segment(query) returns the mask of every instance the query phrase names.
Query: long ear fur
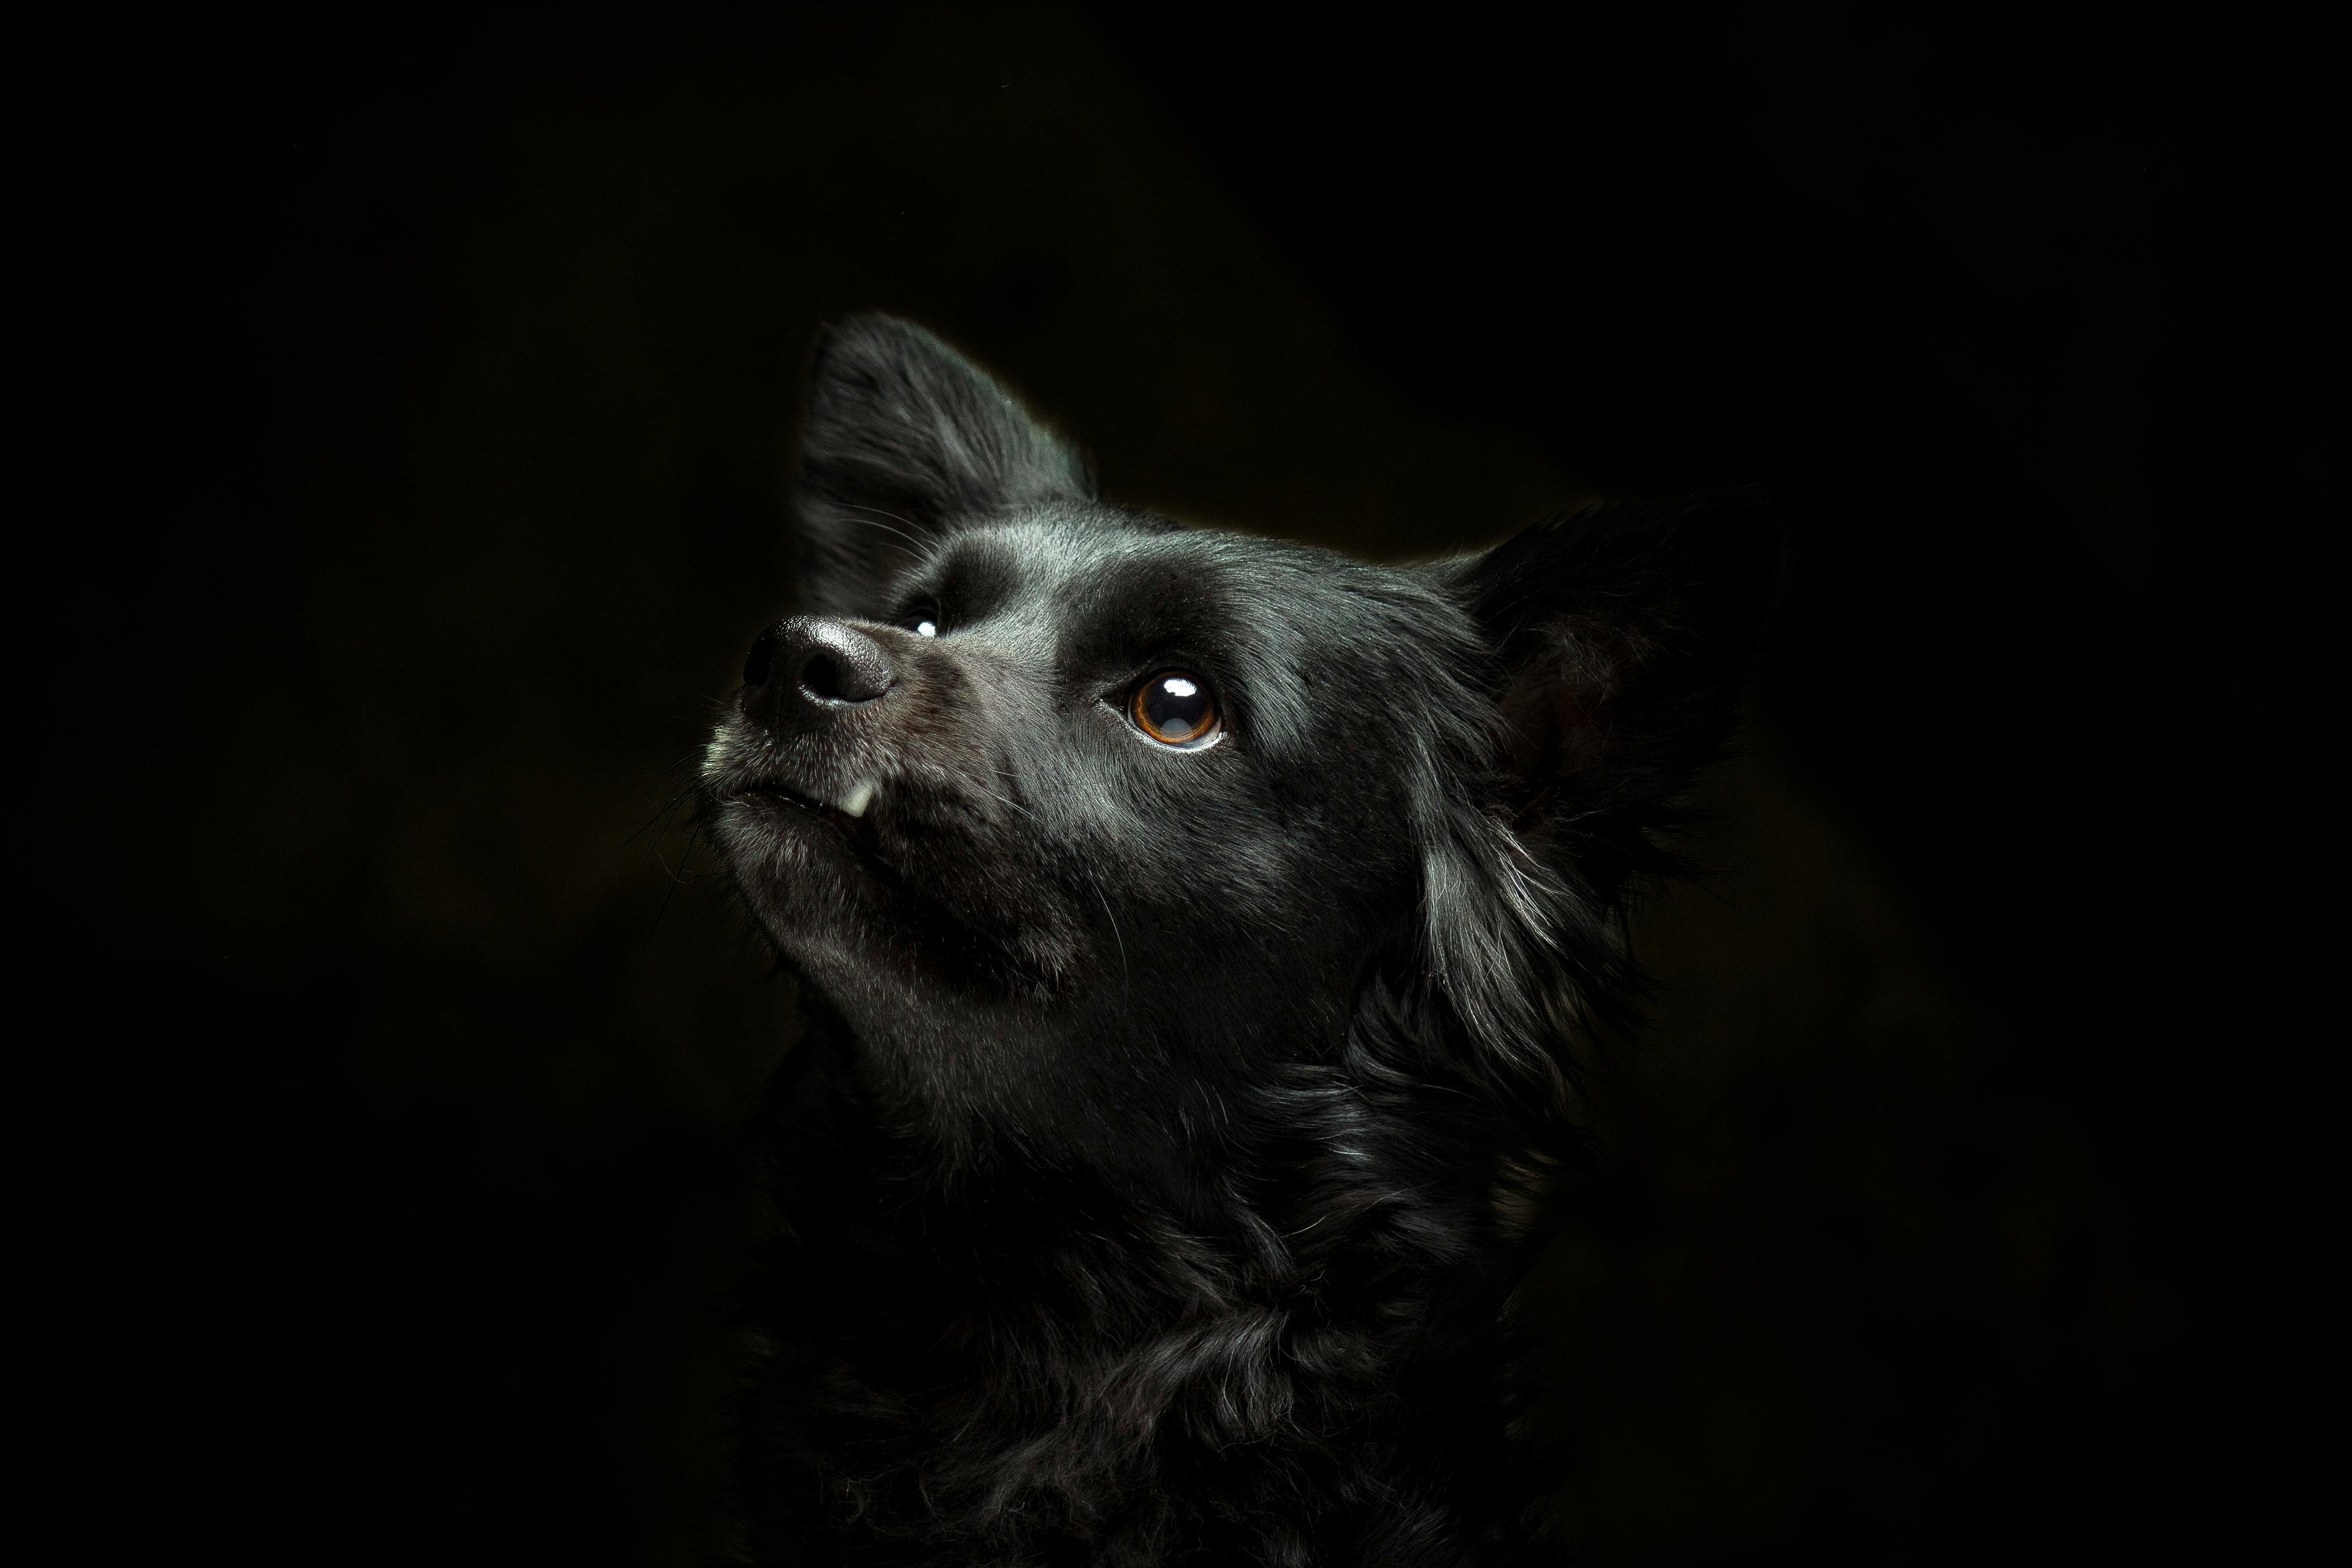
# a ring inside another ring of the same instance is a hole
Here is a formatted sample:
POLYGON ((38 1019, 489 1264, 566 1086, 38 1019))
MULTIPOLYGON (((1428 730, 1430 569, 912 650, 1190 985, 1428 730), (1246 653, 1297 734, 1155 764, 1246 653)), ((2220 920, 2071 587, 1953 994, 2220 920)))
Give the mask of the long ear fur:
POLYGON ((1012 508, 1093 497, 1093 485, 1076 451, 1030 416, 995 381, 923 329, 886 315, 866 314, 834 322, 819 336, 809 373, 795 500, 801 550, 799 597, 803 610, 819 613, 872 614, 892 573, 943 533, 971 520, 1012 508))
POLYGON ((1696 498, 1597 505, 1541 523, 1456 569, 1457 587, 1507 672, 1502 707, 1509 736, 1508 774, 1518 836, 1540 860, 1573 862, 1579 877, 1610 898, 1624 873, 1639 868, 1651 833, 1673 823, 1673 802, 1727 737, 1774 591, 1780 552, 1778 520, 1760 494, 1744 491, 1696 498))
POLYGON ((1591 1004, 1607 1002, 1631 977, 1614 922, 1633 874, 1671 867, 1654 835, 1675 821, 1674 801, 1729 732, 1779 573, 1780 531, 1769 507, 1754 493, 1694 499, 1596 506, 1537 525, 1484 555, 1435 569, 1482 633, 1494 669, 1505 819, 1458 811, 1428 847, 1425 900, 1430 967, 1489 1064, 1538 1094, 1561 1089, 1553 1044, 1591 1004))

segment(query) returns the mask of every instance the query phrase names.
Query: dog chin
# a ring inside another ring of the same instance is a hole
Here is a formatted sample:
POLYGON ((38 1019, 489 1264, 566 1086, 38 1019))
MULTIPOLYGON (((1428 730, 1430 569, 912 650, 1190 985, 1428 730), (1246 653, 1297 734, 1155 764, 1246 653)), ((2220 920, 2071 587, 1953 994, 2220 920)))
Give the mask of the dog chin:
POLYGON ((752 789, 725 800, 712 818, 712 834, 761 924, 790 956, 811 940, 854 942, 871 936, 873 926, 897 901, 891 895, 895 879, 874 852, 870 832, 828 810, 779 792, 752 789))
POLYGON ((896 984, 950 988, 949 975, 959 970, 937 952, 946 911, 923 906, 903 877, 877 851, 870 832, 832 812, 772 791, 751 791, 726 802, 715 816, 714 834, 756 918, 782 956, 833 991, 836 982, 871 983, 885 975, 897 976, 896 984))

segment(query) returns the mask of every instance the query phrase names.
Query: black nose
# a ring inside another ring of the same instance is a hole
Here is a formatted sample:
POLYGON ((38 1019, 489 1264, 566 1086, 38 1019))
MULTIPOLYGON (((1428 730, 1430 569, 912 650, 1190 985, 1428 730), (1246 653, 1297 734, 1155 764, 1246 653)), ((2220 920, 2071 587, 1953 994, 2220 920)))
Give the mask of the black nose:
POLYGON ((867 702, 884 695, 896 682, 896 671, 887 652, 875 639, 844 622, 805 616, 788 619, 769 629, 753 643, 744 668, 745 685, 765 695, 781 716, 793 708, 829 708, 867 702))

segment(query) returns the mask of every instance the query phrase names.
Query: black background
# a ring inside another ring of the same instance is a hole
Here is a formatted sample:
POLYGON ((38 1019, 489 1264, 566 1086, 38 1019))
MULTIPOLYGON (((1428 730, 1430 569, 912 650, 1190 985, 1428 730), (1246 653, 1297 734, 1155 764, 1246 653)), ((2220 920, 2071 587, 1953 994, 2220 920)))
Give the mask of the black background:
POLYGON ((1662 985, 1650 1035, 1605 1051, 1593 1093, 1609 1184, 1572 1197, 1531 1291, 1554 1423, 1580 1450, 1559 1506, 1592 1563, 2044 1559, 2282 1548, 2327 1491, 2326 1312, 2336 875, 2334 535, 2344 515, 2340 176, 2318 42, 2265 23, 2076 5, 1867 8, 1793 3, 1321 19, 1244 8, 586 6, 89 15, 19 44, 17 665, 30 674, 10 852, 20 887, 19 1183, 42 1332, 25 1338, 58 1499, 91 1542, 130 1556, 218 1542, 253 1559, 709 1562, 726 1550, 730 1281, 759 1223, 739 1134, 791 1009, 666 804, 752 634, 787 592, 782 495, 800 356, 824 314, 880 305, 923 319, 997 369, 1088 445, 1114 497, 1392 559, 1472 546, 1577 497, 1764 480, 1790 509, 1795 564, 1745 751, 1709 785, 1704 882, 1658 903, 1637 933, 1662 985))

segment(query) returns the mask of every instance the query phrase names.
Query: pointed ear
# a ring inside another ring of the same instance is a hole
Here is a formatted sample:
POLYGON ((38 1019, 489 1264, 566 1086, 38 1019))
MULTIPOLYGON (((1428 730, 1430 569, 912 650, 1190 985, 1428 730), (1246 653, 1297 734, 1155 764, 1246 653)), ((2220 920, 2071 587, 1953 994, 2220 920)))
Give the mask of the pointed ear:
POLYGON ((1058 499, 1092 497, 1094 487, 1076 450, 1028 415, 1003 387, 929 332, 888 316, 869 313, 832 323, 818 337, 808 381, 796 496, 801 568, 799 595, 803 610, 833 614, 872 614, 889 577, 946 531, 993 512, 1058 499))
POLYGON ((1598 505, 1537 525, 1477 559, 1453 564, 1456 585, 1507 674, 1501 706, 1508 727, 1510 786, 1517 790, 1518 831, 1540 853, 1564 835, 1609 838, 1637 855, 1640 831, 1666 824, 1671 802, 1729 733, 1780 574, 1780 529, 1769 504, 1758 493, 1738 492, 1712 497, 1598 505))

